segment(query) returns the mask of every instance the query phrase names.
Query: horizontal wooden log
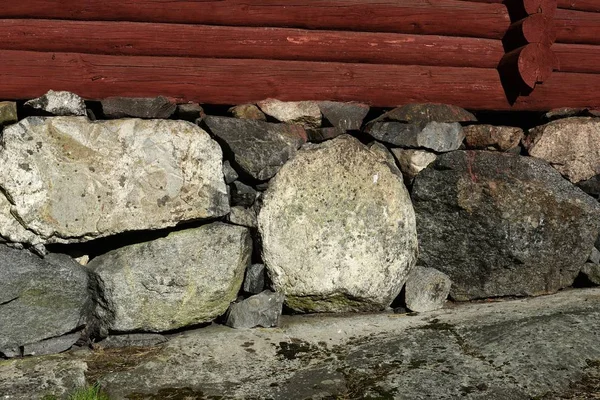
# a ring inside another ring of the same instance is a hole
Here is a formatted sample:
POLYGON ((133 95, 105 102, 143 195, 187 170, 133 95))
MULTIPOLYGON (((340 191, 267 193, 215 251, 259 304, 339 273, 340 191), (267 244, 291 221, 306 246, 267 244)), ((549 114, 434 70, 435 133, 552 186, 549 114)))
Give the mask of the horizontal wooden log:
POLYGON ((495 68, 504 54, 501 40, 436 36, 411 35, 387 33, 317 31, 280 28, 256 28, 195 25, 122 22, 91 22, 56 20, 6 20, 0 20, 0 49, 104 54, 112 55, 165 56, 263 59, 346 62, 409 65, 453 66, 466 67, 495 68))
POLYGON ((167 0, 29 0, 25 2, 4 2, 0 8, 0 18, 33 18, 56 19, 153 22, 203 24, 208 25, 289 27, 315 29, 367 31, 491 38, 501 39, 511 22, 506 8, 500 4, 486 4, 455 0, 402 0, 285 0, 179 0, 175 2, 167 0))
POLYGON ((590 73, 600 74, 600 46, 591 45, 569 44, 555 44, 551 47, 558 61, 557 69, 560 71, 567 72, 590 73))
POLYGON ((556 30, 554 29, 553 20, 542 14, 534 14, 512 24, 505 36, 503 40, 505 47, 510 50, 532 43, 539 43, 549 47, 556 39, 556 30))
POLYGON ((593 12, 600 12, 600 0, 558 0, 558 6, 559 8, 575 10, 593 12))
POLYGON ((560 9, 556 13, 554 20, 557 35, 556 42, 563 43, 594 44, 600 45, 600 13, 576 11, 560 9))
POLYGON ((476 2, 498 4, 503 4, 506 6, 513 21, 520 20, 530 15, 537 14, 542 14, 550 18, 553 17, 556 11, 558 0, 467 0, 476 2))
POLYGON ((530 89, 535 88, 537 84, 541 84, 549 78, 556 64, 556 59, 549 47, 539 43, 537 44, 529 44, 506 54, 503 58, 499 66, 500 74, 504 73, 515 76, 530 89))
POLYGON ((510 105, 505 96, 497 69, 434 67, 257 60, 176 58, 170 57, 113 56, 67 53, 49 53, 5 50, 0 65, 0 76, 4 77, 0 89, 0 99, 27 99, 36 97, 51 89, 72 91, 92 100, 113 96, 141 97, 163 95, 182 102, 191 101, 218 104, 241 104, 271 97, 287 100, 323 100, 367 102, 374 106, 389 107, 401 104, 432 102, 453 104, 474 110, 546 110, 562 107, 600 107, 600 99, 597 94, 600 87, 600 75, 555 73, 527 98, 520 98, 514 106, 510 105))

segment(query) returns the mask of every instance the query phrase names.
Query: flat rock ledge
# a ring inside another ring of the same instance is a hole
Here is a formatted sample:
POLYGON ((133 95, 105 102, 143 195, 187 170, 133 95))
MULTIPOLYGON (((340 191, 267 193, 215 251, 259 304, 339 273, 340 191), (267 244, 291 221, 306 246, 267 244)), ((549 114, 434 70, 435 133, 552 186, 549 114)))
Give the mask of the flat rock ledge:
POLYGON ((387 313, 340 316, 319 315, 283 317, 279 329, 236 330, 216 325, 174 336, 167 344, 140 349, 92 351, 0 362, 0 392, 5 400, 28 400, 50 395, 61 396, 81 384, 84 371, 88 385, 98 381, 112 400, 181 398, 272 399, 276 400, 385 398, 390 399, 558 399, 593 399, 600 387, 600 348, 597 335, 600 324, 600 288, 563 291, 554 295, 520 300, 463 304, 416 316, 387 313))

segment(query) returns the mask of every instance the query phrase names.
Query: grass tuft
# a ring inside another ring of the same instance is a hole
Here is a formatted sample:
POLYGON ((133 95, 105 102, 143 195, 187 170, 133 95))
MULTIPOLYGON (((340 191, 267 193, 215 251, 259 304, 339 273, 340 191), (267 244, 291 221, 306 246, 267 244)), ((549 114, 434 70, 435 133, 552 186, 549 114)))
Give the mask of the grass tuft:
POLYGON ((97 384, 94 385, 78 389, 68 397, 68 400, 110 400, 106 394, 102 392, 99 385, 97 384))

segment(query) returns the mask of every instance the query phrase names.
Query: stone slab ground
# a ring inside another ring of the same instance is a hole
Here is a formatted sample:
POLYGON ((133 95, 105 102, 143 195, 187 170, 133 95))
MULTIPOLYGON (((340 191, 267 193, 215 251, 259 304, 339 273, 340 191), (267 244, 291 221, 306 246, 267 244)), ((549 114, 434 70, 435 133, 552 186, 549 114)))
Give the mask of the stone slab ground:
POLYGON ((390 399, 600 399, 600 288, 563 291, 553 295, 528 299, 449 305, 443 310, 415 315, 386 313, 333 316, 326 315, 286 316, 278 329, 236 330, 217 325, 170 336, 170 341, 160 347, 79 351, 56 356, 0 362, 0 399, 38 399, 49 394, 60 396, 81 384, 83 372, 89 384, 98 381, 112 399, 360 399, 367 398, 390 399))

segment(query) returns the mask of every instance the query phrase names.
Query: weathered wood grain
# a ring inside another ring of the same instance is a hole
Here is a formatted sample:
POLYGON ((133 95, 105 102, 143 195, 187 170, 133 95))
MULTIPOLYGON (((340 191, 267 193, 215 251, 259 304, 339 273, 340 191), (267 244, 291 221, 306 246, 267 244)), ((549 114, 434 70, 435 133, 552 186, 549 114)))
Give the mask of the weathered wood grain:
MULTIPOLYGON (((593 45, 573 44, 557 44, 552 45, 552 49, 557 58, 558 62, 557 69, 563 72, 568 72, 591 73, 600 74, 600 46, 593 45)), ((600 88, 591 88, 588 90, 595 90, 598 96, 600 96, 600 88)))
POLYGON ((514 50, 506 54, 503 58, 500 64, 499 69, 502 73, 506 72, 517 77, 531 89, 535 88, 537 84, 541 84, 549 78, 553 71, 557 63, 556 58, 548 46, 540 43, 530 44, 514 50))
POLYGON ((0 21, 0 49, 17 50, 67 52, 118 55, 232 58, 346 62, 385 64, 495 68, 504 54, 501 40, 438 36, 359 32, 321 31, 279 28, 225 27, 200 25, 91 21, 5 19, 0 21))
POLYGON ((559 9, 556 13, 554 20, 557 36, 556 41, 560 43, 595 44, 600 45, 600 13, 592 12, 587 12, 559 9))

